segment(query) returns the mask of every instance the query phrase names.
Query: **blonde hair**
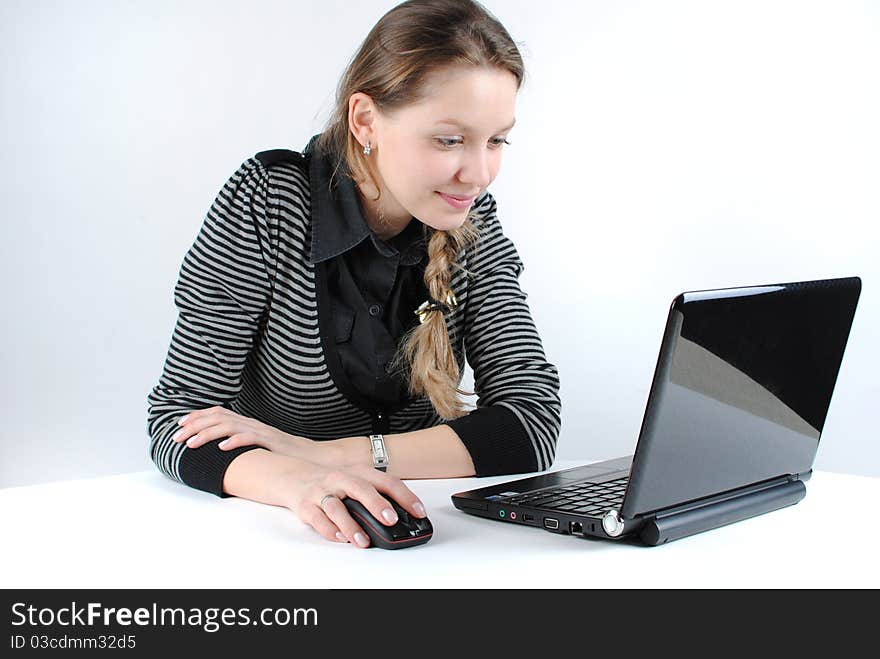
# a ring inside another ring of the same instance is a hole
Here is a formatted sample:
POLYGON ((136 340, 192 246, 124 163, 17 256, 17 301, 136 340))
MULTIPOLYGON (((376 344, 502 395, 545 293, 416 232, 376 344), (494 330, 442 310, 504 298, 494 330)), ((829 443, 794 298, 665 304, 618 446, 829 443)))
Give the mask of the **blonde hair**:
MULTIPOLYGON (((519 50, 502 24, 481 5, 473 0, 408 0, 387 12, 372 29, 351 61, 339 82, 333 114, 316 144, 317 149, 336 158, 335 174, 342 166, 356 182, 368 182, 378 190, 359 143, 349 128, 348 105, 351 94, 362 92, 369 96, 380 112, 388 114, 424 99, 426 81, 430 74, 452 65, 499 68, 515 75, 519 90, 525 77, 524 65, 519 50)), ((460 394, 474 395, 459 389, 461 375, 449 338, 445 317, 439 309, 427 313, 426 318, 403 337, 393 363, 396 368, 404 363, 409 372, 409 394, 428 396, 438 415, 445 419, 455 419, 466 413, 460 394)), ((460 268, 459 260, 463 251, 476 242, 479 233, 473 222, 475 212, 471 211, 463 225, 455 230, 441 231, 425 227, 429 261, 424 272, 424 281, 430 297, 438 301, 447 301, 453 269, 460 268)))

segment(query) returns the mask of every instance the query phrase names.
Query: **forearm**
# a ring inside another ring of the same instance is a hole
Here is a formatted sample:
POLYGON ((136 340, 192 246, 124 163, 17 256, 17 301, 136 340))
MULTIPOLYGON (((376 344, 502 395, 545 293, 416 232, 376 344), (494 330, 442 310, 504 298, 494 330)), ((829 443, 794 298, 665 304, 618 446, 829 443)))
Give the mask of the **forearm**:
POLYGON ((304 479, 313 465, 305 460, 258 448, 241 454, 230 463, 223 478, 223 491, 230 495, 272 505, 290 507, 294 498, 294 490, 304 479))
MULTIPOLYGON (((469 453, 454 430, 445 424, 406 433, 384 435, 389 461, 388 473, 400 479, 414 479, 467 477, 475 475, 475 469, 469 453)), ((361 464, 372 464, 372 459, 369 440, 365 435, 319 443, 315 448, 323 455, 317 461, 335 466, 347 466, 361 464)))

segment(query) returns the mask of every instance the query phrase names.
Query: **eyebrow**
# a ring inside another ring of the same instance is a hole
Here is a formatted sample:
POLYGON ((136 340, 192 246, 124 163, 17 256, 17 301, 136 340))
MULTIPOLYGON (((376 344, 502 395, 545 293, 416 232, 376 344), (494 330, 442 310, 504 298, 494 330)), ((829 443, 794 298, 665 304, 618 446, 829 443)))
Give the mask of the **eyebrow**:
MULTIPOLYGON (((462 128, 466 131, 471 132, 473 129, 465 124, 454 119, 445 119, 438 121, 435 125, 443 124, 456 126, 462 128)), ((507 131, 513 128, 517 120, 514 118, 511 124, 503 128, 501 128, 499 132, 507 131)))

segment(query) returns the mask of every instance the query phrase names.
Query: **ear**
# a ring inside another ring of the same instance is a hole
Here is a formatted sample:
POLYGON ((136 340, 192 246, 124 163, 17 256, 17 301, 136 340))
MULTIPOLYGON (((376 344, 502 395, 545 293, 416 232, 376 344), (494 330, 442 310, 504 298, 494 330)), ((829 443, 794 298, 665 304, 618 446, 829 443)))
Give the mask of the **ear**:
POLYGON ((377 113, 371 97, 363 92, 356 92, 349 97, 348 112, 349 129, 361 145, 366 146, 369 142, 374 149, 377 145, 375 120, 377 113))

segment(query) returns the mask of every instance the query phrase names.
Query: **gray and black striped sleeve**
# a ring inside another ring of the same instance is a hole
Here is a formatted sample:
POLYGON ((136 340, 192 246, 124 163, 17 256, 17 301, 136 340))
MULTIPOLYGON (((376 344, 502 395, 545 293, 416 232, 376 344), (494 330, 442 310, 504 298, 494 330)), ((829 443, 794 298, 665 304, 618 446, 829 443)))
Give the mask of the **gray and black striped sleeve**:
POLYGON ((469 279, 465 318, 465 341, 466 359, 473 369, 477 408, 464 417, 446 422, 459 436, 471 455, 478 476, 484 476, 545 470, 552 465, 561 425, 560 383, 557 368, 547 361, 540 338, 526 301, 528 295, 520 289, 518 280, 524 266, 512 241, 504 235, 498 219, 496 201, 487 193, 479 202, 481 237, 466 266, 473 276, 469 279))
POLYGON ((175 480, 222 497, 229 496, 222 492, 223 477, 231 461, 243 452, 257 447, 251 446, 225 451, 218 449, 215 440, 193 450, 170 439, 179 428, 177 421, 189 411, 226 405, 235 398, 241 387, 241 372, 254 342, 261 316, 268 302, 271 270, 275 261, 267 210, 268 173, 256 159, 247 159, 225 183, 210 208, 195 241, 185 255, 173 295, 179 313, 160 380, 148 396, 147 428, 150 439, 150 455, 159 470, 175 480))

